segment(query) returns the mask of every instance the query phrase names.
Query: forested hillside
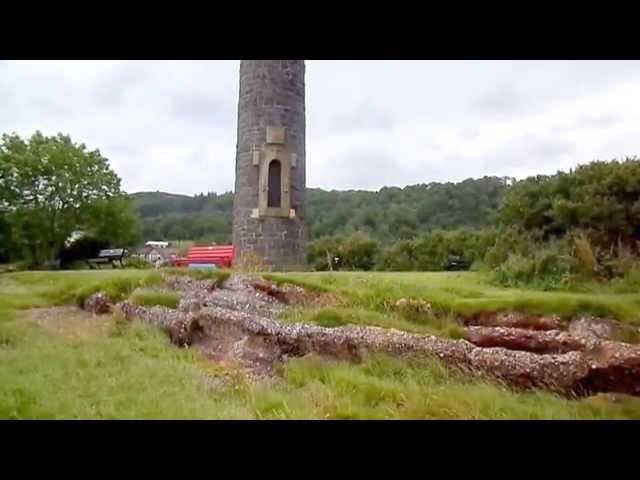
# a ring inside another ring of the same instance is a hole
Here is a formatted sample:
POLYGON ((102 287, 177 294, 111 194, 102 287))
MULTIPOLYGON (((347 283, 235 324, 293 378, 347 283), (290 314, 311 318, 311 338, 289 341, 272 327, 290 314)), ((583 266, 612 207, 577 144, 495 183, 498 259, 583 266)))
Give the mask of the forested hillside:
MULTIPOLYGON (((307 220, 311 240, 324 236, 348 234, 357 230, 368 233, 372 238, 384 243, 391 243, 397 240, 414 238, 417 234, 436 229, 453 229, 462 227, 477 228, 495 224, 497 210, 509 182, 509 178, 485 177, 480 179, 470 179, 457 183, 434 183, 413 185, 402 188, 386 187, 377 192, 363 191, 328 191, 320 189, 309 189, 307 220)), ((230 241, 233 194, 229 192, 222 194, 213 193, 196 195, 192 197, 159 192, 142 192, 133 194, 143 221, 143 238, 180 240, 185 239, 223 243, 230 241)))

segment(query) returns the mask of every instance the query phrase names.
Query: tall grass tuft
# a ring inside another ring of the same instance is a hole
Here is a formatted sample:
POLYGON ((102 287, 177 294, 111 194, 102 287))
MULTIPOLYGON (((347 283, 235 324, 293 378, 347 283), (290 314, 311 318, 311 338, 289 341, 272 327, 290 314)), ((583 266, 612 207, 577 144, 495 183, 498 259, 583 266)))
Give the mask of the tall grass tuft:
POLYGON ((574 256, 577 260, 580 271, 587 276, 592 277, 596 275, 598 268, 598 262, 590 241, 583 232, 578 232, 573 235, 574 252, 574 256))
POLYGON ((78 306, 82 306, 87 298, 93 294, 99 292, 105 293, 111 300, 115 302, 123 300, 129 296, 135 289, 140 288, 161 285, 164 281, 162 277, 156 270, 142 277, 124 276, 113 277, 101 282, 94 283, 81 288, 73 293, 75 301, 78 306))
POLYGON ((180 295, 174 292, 145 289, 136 289, 129 297, 130 302, 136 305, 143 306, 162 306, 173 309, 177 308, 180 300, 180 295))

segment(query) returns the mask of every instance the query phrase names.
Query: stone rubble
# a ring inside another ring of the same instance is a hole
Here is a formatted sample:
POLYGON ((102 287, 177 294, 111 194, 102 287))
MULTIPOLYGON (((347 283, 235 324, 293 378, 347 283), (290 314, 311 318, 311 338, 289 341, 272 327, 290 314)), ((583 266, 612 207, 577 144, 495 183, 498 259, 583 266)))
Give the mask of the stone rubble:
POLYGON ((461 321, 466 325, 474 326, 518 328, 536 330, 560 330, 566 326, 559 315, 538 316, 518 312, 480 312, 474 314, 461 317, 461 321))
POLYGON ((111 313, 113 306, 111 299, 105 294, 101 292, 93 294, 86 298, 83 304, 83 309, 94 314, 104 314, 111 313))
POLYGON ((559 330, 549 330, 539 331, 519 328, 470 326, 465 329, 464 339, 477 346, 486 348, 497 347, 532 352, 541 354, 552 353, 566 353, 572 351, 583 351, 595 346, 596 340, 591 337, 581 337, 559 330))
POLYGON ((163 329, 177 345, 194 347, 213 360, 237 366, 258 377, 271 374, 275 365, 289 358, 315 354, 357 362, 367 352, 384 352, 396 355, 435 355, 447 364, 498 379, 518 388, 542 388, 566 394, 586 395, 603 391, 640 395, 640 347, 590 336, 548 327, 563 325, 554 317, 544 317, 539 325, 532 321, 533 317, 520 314, 498 314, 499 323, 525 325, 530 328, 467 326, 465 339, 456 340, 367 326, 347 326, 332 328, 302 324, 282 324, 275 319, 289 304, 309 298, 300 287, 276 286, 250 276, 234 275, 225 283, 224 288, 211 289, 196 282, 171 283, 181 291, 182 299, 177 310, 160 307, 138 307, 124 302, 117 307, 126 319, 136 318, 163 329))

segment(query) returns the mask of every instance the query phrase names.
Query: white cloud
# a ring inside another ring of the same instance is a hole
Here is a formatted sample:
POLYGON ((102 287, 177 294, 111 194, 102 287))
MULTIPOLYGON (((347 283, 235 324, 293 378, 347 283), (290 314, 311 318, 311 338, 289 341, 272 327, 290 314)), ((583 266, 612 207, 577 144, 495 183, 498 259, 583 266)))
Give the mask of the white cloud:
MULTIPOLYGON (((326 188, 366 188, 463 179, 487 174, 521 176, 537 173, 549 173, 597 158, 606 159, 640 153, 640 62, 482 61, 308 61, 307 66, 307 185, 326 188)), ((239 63, 235 61, 39 61, 0 62, 0 131, 29 135, 38 128, 47 134, 62 132, 103 152, 120 175, 127 191, 160 190, 182 193, 233 189, 239 63)))

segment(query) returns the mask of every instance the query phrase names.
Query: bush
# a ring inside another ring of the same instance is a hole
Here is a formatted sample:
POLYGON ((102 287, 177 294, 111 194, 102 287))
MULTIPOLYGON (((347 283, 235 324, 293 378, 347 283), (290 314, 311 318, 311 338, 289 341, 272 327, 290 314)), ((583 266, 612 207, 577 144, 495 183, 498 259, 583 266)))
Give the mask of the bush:
POLYGON ((393 271, 408 271, 415 270, 417 265, 415 255, 415 251, 414 242, 406 240, 404 241, 400 241, 388 248, 384 250, 380 257, 378 264, 378 270, 393 271))
POLYGON ((452 231, 436 231, 424 234, 412 240, 400 241, 384 250, 379 259, 378 270, 403 271, 438 271, 443 270, 447 263, 450 255, 462 257, 470 263, 482 262, 487 251, 495 242, 497 234, 494 230, 481 230, 477 231, 463 230, 456 230, 452 231))
POLYGON ((574 269, 575 262, 566 252, 566 244, 556 243, 547 245, 534 252, 530 257, 517 253, 510 254, 505 262, 494 269, 495 278, 500 285, 507 286, 531 286, 545 289, 555 289, 565 285, 569 276, 574 269))
POLYGON ((366 235, 359 232, 356 232, 345 239, 340 248, 338 254, 340 265, 347 269, 354 270, 371 270, 375 266, 376 258, 379 248, 378 243, 366 235))
POLYGON ((593 277, 598 273, 599 267, 597 259, 590 242, 584 233, 580 232, 574 234, 572 239, 574 244, 574 258, 577 260, 576 265, 580 273, 588 277, 593 277))
POLYGON ((375 267, 379 248, 378 243, 365 234, 356 232, 347 237, 323 237, 307 245, 307 261, 311 268, 315 270, 324 271, 331 269, 362 270, 371 270, 375 267))
POLYGON ((340 266, 339 257, 338 257, 341 246, 344 241, 343 237, 333 236, 318 237, 318 239, 307 244, 306 253, 306 257, 309 267, 316 271, 338 270, 340 266))
POLYGON ((640 289, 640 265, 636 264, 634 267, 630 268, 628 272, 621 278, 617 278, 612 281, 613 290, 617 293, 637 293, 640 289))
POLYGON ((485 264, 490 268, 494 269, 507 262, 510 255, 516 254, 522 256, 530 256, 539 246, 538 236, 537 232, 528 232, 516 227, 509 227, 501 230, 496 236, 493 245, 487 249, 484 259, 485 264))

